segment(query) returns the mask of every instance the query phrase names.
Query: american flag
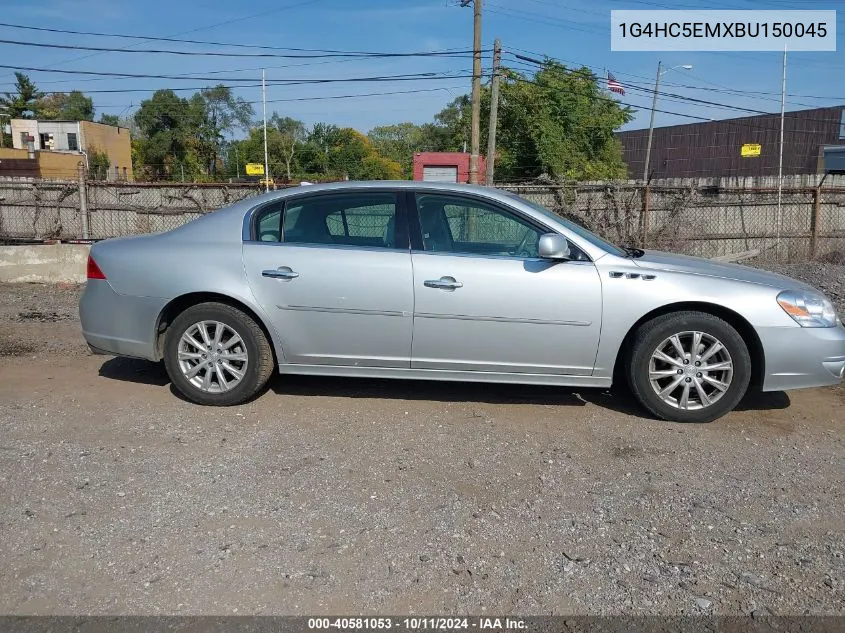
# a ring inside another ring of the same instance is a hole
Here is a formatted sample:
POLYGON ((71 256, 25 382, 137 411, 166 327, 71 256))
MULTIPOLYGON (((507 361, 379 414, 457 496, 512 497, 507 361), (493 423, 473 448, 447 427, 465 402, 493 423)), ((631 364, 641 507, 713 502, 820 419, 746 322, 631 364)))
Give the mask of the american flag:
POLYGON ((612 92, 618 93, 625 96, 625 91, 622 86, 609 71, 607 74, 607 83, 608 89, 612 92))

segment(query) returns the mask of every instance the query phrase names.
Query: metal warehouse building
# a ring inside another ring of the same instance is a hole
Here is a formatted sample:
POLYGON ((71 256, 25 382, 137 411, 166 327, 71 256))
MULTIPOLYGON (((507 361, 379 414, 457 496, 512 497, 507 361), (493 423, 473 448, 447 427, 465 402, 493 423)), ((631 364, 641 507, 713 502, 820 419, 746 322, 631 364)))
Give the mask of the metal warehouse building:
MULTIPOLYGON (((650 167, 651 179, 701 177, 734 177, 777 176, 778 170, 781 117, 779 113, 656 128, 653 133, 650 167)), ((824 148, 845 145, 845 107, 829 107, 789 112, 785 114, 783 170, 784 175, 814 174, 824 172, 824 148)), ((642 179, 648 139, 648 129, 619 132, 630 179, 642 179)))

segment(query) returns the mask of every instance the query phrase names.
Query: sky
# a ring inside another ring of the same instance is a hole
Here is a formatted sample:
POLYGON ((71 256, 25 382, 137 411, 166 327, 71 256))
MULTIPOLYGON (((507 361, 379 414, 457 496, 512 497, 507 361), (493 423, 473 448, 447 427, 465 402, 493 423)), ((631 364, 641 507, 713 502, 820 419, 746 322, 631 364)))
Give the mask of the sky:
MULTIPOLYGON (((0 43, 0 65, 56 70, 194 76, 202 79, 165 79, 100 77, 31 70, 26 72, 43 91, 81 90, 93 97, 98 116, 102 113, 128 115, 157 88, 197 88, 212 85, 211 78, 236 87, 235 93, 254 104, 257 117, 261 118, 261 67, 267 70, 267 111, 303 120, 308 126, 320 121, 367 131, 373 127, 407 121, 426 123, 452 99, 471 90, 472 56, 349 59, 192 56, 55 49, 0 43), (353 81, 300 85, 280 84, 290 80, 342 80, 425 73, 430 76, 404 81, 353 81), (329 99, 325 97, 386 92, 404 93, 329 99)), ((504 65, 527 72, 532 66, 512 56, 553 57, 570 66, 587 65, 603 78, 608 69, 627 87, 626 95, 613 97, 637 110, 635 117, 624 129, 648 127, 651 95, 658 60, 671 70, 661 77, 661 90, 683 98, 662 94, 657 105, 656 126, 695 122, 680 115, 719 119, 751 115, 736 108, 779 113, 783 53, 610 52, 610 9, 833 9, 839 2, 831 0, 483 0, 483 48, 491 50, 494 38, 502 40, 504 65), (705 100, 712 104, 693 103, 682 98, 705 100), (678 67, 691 64, 692 71, 678 67)), ((404 52, 469 51, 472 46, 473 11, 456 0, 255 0, 240 3, 229 0, 143 0, 0 0, 0 20, 3 24, 150 37, 166 37, 255 46, 353 51, 404 52)), ((845 104, 845 50, 835 52, 789 53, 787 69, 787 110, 845 104)), ((284 51, 53 33, 0 26, 0 40, 108 48, 163 49, 199 52, 292 54, 284 51)), ((0 68, 0 93, 13 89, 13 69, 0 68)), ((484 53, 484 69, 489 72, 492 54, 484 53)), ((178 92, 189 97, 191 89, 178 92)))

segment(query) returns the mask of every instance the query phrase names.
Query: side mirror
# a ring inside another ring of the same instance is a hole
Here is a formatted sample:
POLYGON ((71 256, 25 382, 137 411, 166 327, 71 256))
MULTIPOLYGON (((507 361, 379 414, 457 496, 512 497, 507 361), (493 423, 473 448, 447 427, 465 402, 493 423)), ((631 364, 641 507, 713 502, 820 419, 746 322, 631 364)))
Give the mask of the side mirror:
POLYGON ((556 233, 547 233, 540 237, 538 245, 538 253, 540 258, 556 260, 566 260, 570 259, 570 251, 568 242, 566 238, 556 233))

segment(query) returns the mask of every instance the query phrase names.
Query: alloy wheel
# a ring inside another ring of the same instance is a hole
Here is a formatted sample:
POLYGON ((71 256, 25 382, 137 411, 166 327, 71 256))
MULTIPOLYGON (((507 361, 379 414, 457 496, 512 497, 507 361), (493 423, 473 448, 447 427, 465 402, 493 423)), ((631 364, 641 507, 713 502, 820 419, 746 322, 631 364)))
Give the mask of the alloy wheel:
POLYGON ((209 393, 221 393, 229 391, 237 386, 245 376, 249 360, 247 350, 243 339, 230 325, 217 321, 200 321, 187 328, 180 338, 177 351, 179 369, 187 380, 196 388, 209 393))
POLYGON ((651 355, 648 368, 650 384, 659 398, 665 403, 677 409, 694 410, 707 408, 721 399, 730 388, 734 372, 733 360, 724 344, 712 335, 699 331, 686 331, 674 334, 660 343, 651 355))

